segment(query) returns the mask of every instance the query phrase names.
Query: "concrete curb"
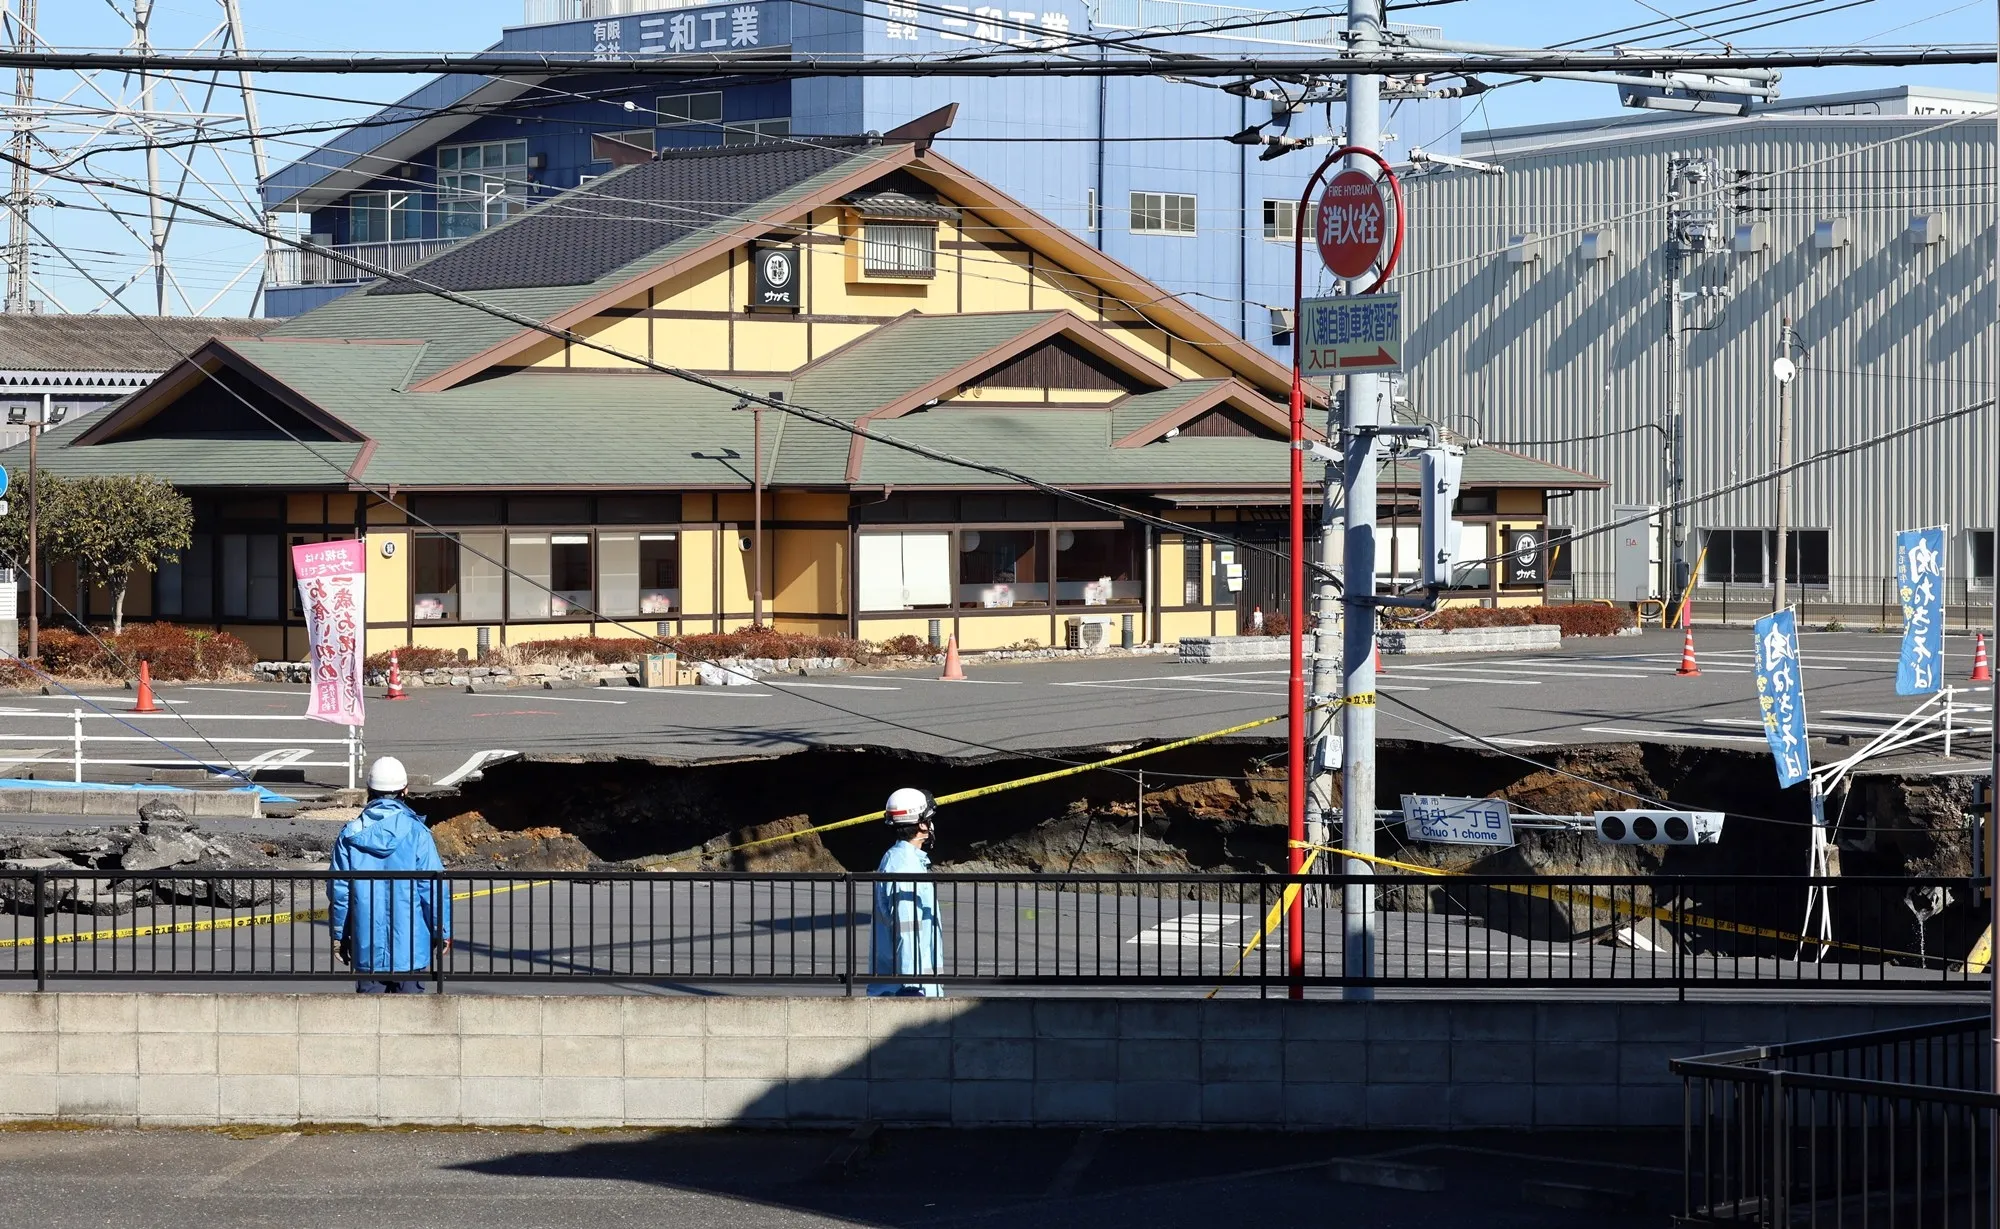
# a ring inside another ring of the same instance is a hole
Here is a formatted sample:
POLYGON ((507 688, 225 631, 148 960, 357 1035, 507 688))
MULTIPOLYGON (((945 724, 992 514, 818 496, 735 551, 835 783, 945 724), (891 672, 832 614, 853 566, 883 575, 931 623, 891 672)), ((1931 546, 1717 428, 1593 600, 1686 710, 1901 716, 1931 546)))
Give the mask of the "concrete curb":
POLYGON ((262 818, 261 793, 254 789, 207 790, 94 788, 87 786, 80 788, 0 788, 0 814, 33 814, 133 818, 141 807, 155 800, 171 802, 192 818, 262 818))
POLYGON ((1475 652, 1509 652, 1559 649, 1562 639, 1560 628, 1554 625, 1532 625, 1519 627, 1471 628, 1447 631, 1426 629, 1386 630, 1378 632, 1378 642, 1384 655, 1416 655, 1475 652))

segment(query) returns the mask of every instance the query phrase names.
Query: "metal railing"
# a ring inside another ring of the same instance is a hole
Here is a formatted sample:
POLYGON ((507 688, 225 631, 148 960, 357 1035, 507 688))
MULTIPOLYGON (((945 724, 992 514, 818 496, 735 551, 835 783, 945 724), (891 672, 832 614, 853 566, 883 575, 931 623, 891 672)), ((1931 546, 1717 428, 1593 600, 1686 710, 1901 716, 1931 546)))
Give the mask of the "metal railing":
MULTIPOLYGON (((152 714, 76 710, 8 712, 0 721, 68 723, 68 731, 55 724, 48 733, 0 731, 0 749, 22 764, 49 763, 28 753, 52 753, 66 747, 72 782, 84 782, 86 767, 203 767, 222 775, 237 769, 247 774, 274 769, 332 768, 344 771, 348 789, 358 786, 364 752, 362 727, 348 726, 340 737, 228 736, 189 731, 191 718, 166 712, 152 714), (120 733, 86 733, 86 722, 113 722, 120 733), (247 748, 264 748, 238 763, 236 755, 247 748), (102 747, 109 755, 92 754, 92 747, 102 747), (146 755, 131 751, 134 746, 148 749, 146 755), (149 733, 140 726, 156 727, 149 733)), ((332 728, 304 715, 251 715, 199 714, 201 723, 301 723, 318 732, 332 728)))
MULTIPOLYGON (((1778 880, 1760 876, 1624 877, 1392 876, 939 874, 920 878, 936 892, 943 958, 917 981, 952 986, 1282 987, 1288 981, 1281 934, 1262 940, 1289 883, 1307 888, 1305 984, 1425 987, 1546 986, 1629 988, 1772 985, 1817 989, 1969 989, 1986 983, 1958 959, 1972 944, 1967 881, 1894 879, 1778 880), (1341 897, 1366 889, 1372 898, 1379 938, 1373 970, 1361 977, 1343 972, 1341 897), (1793 936, 1813 884, 1832 890, 1836 942, 1822 945, 1793 936), (1914 889, 1928 912, 1921 924, 1906 902, 1914 889)), ((904 978, 873 975, 872 918, 877 885, 912 881, 878 874, 554 872, 444 872, 431 876, 178 868, 155 872, 0 869, 0 979, 335 979, 355 976, 333 959, 327 912, 332 884, 392 879, 450 901, 450 950, 419 954, 406 966, 433 980, 760 983, 845 989, 904 978)))
MULTIPOLYGON (((1801 619, 1810 624, 1838 623, 1855 630, 1895 631, 1901 628, 1901 608, 1893 575, 1837 574, 1800 583, 1796 578, 1788 587, 1788 603, 1799 609, 1801 619)), ((1774 589, 1769 583, 1740 583, 1719 580, 1698 582, 1691 593, 1697 621, 1747 623, 1770 612, 1774 589)), ((1944 606, 1946 627, 1951 630, 1991 629, 1992 581, 1953 576, 1947 580, 1944 606)), ((1550 582, 1551 600, 1595 600, 1607 598, 1615 591, 1612 572, 1578 571, 1568 579, 1550 582)))
POLYGON ((267 249, 267 284, 273 287, 360 283, 373 280, 374 275, 364 272, 336 255, 341 254, 364 260, 393 272, 400 272, 461 242, 460 238, 439 238, 333 245, 325 251, 310 251, 274 246, 267 249))
POLYGON ((1991 1092, 1991 1024, 1984 1016, 1945 1023, 1744 1050, 1672 1061, 1685 1086, 1683 1224, 1935 1229, 1995 1229, 1991 1217, 1993 1123, 2000 1114, 2000 1095, 1991 1092))

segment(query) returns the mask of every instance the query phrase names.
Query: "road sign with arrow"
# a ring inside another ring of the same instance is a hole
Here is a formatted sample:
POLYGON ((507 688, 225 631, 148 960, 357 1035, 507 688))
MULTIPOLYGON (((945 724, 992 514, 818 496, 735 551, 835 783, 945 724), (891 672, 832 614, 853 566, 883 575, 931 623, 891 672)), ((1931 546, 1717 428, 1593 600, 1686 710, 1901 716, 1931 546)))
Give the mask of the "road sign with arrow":
POLYGON ((1306 376, 1327 376, 1369 371, 1392 371, 1401 369, 1402 331, 1399 292, 1309 299, 1302 301, 1300 312, 1302 370, 1306 376))

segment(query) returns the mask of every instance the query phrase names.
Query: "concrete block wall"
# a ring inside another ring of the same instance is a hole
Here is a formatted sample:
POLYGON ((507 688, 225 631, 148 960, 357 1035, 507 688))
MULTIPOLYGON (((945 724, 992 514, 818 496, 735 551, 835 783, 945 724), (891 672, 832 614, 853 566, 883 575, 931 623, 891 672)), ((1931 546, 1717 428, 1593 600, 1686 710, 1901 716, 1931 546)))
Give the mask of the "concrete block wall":
POLYGON ((123 1125, 355 1123, 592 1126, 832 1125, 867 1120, 964 1126, 1045 1125, 1430 1129, 1662 1126, 1680 1123, 1680 1085, 1666 1065, 1672 1057, 1977 1014, 1975 1004, 1751 1004, 1270 1001, 567 996, 361 996, 345 994, 61 994, 0 994, 0 1121, 56 1120, 123 1125))

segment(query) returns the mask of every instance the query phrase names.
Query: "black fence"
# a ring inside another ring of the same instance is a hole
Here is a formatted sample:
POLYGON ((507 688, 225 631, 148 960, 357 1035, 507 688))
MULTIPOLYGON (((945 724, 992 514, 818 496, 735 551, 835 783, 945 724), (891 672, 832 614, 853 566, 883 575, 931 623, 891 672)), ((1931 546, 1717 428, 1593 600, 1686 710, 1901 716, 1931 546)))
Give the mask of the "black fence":
POLYGON ((1292 884, 1303 887, 1305 985, 1687 987, 1776 983, 1813 987, 1968 989, 1987 980, 1964 963, 1978 930, 1979 882, 1893 878, 1380 876, 936 874, 915 879, 868 874, 446 872, 434 875, 182 869, 156 872, 0 870, 0 977, 49 982, 137 979, 343 979, 392 975, 422 981, 720 983, 814 986, 852 993, 876 983, 999 986, 1280 987, 1290 982, 1282 925, 1265 937, 1292 884), (926 926, 936 917, 936 950, 912 977, 877 971, 879 898, 926 926), (1342 904, 1353 895, 1374 923, 1374 950, 1365 975, 1345 972, 1342 904), (1801 937, 1816 903, 1830 920, 1830 936, 1801 937), (345 897, 353 919, 337 937, 331 924, 345 897))
POLYGON ((1953 1022, 1719 1054, 1672 1062, 1686 1089, 1684 1224, 1934 1229, 1992 1229, 1993 1124, 2000 1115, 2000 1096, 1991 1091, 1992 1032, 1984 1016, 1953 1022))

